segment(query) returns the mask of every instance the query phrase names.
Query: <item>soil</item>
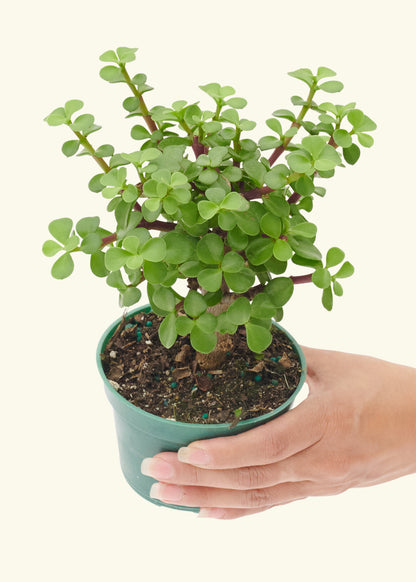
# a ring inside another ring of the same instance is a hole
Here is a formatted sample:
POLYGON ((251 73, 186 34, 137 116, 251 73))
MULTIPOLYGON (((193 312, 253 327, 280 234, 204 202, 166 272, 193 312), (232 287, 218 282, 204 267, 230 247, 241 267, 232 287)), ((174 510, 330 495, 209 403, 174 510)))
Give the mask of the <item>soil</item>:
POLYGON ((286 335, 272 325, 273 342, 263 355, 257 355, 247 348, 244 325, 240 327, 235 335, 229 336, 232 344, 220 369, 205 370, 197 361, 197 354, 190 344, 188 336, 178 338, 173 347, 166 349, 159 341, 158 328, 162 318, 153 313, 140 312, 134 316, 123 320, 111 338, 101 356, 104 372, 111 384, 124 398, 145 411, 164 418, 182 422, 207 424, 230 423, 234 425, 243 420, 259 416, 272 411, 286 401, 298 384, 301 373, 301 366, 298 357, 286 335))

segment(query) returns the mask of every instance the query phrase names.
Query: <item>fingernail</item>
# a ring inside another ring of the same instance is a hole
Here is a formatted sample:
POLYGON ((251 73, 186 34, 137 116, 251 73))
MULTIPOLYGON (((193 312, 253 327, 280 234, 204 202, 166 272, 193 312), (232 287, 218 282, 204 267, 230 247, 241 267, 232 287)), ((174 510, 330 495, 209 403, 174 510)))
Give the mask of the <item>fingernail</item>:
POLYGON ((220 519, 224 517, 225 513, 224 509, 218 508, 201 508, 199 512, 197 517, 204 518, 211 518, 220 519))
POLYGON ((174 485, 166 484, 156 483, 151 486, 150 492, 150 497, 158 499, 165 502, 176 502, 180 501, 183 497, 183 489, 174 485))
POLYGON ((174 471, 172 465, 165 461, 161 459, 155 458, 145 458, 142 462, 141 467, 141 471, 143 475, 149 476, 159 480, 169 479, 174 476, 174 471))
POLYGON ((209 459, 208 455, 205 450, 200 448, 196 447, 189 446, 191 447, 184 447, 179 449, 178 453, 178 457, 179 461, 197 465, 205 465, 209 464, 209 459))

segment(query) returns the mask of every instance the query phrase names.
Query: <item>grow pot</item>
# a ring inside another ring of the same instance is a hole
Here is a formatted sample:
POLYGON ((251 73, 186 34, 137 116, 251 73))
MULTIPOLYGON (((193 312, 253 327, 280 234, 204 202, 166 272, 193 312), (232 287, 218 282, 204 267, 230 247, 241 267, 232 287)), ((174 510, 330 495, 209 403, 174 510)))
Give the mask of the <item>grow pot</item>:
MULTIPOLYGON (((177 452, 179 448, 186 446, 196 440, 218 437, 235 435, 265 423, 275 418, 290 409, 306 378, 306 362, 301 348, 290 334, 274 321, 273 324, 285 333, 300 361, 301 373, 298 385, 290 396, 281 406, 270 412, 257 417, 241 421, 235 426, 231 428, 229 423, 215 424, 198 424, 178 422, 151 414, 139 408, 120 395, 105 376, 102 364, 101 356, 108 342, 121 322, 122 316, 105 331, 100 340, 97 349, 97 363, 100 374, 103 380, 106 394, 113 408, 120 459, 122 471, 127 482, 140 496, 157 505, 183 510, 197 512, 199 508, 181 506, 170 504, 151 498, 149 494, 151 486, 156 481, 152 478, 141 474, 140 467, 144 458, 151 457, 163 451, 170 451, 177 452)), ((147 305, 129 312, 125 319, 130 318, 140 312, 151 312, 151 306, 147 305)))

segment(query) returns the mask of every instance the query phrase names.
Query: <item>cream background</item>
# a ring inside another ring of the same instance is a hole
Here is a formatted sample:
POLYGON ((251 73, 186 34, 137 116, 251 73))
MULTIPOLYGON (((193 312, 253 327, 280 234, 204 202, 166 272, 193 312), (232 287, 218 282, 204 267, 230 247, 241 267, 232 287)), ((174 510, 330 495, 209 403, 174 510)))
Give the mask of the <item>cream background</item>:
POLYGON ((303 85, 285 74, 297 67, 332 66, 346 86, 341 101, 355 100, 378 124, 375 147, 364 152, 357 166, 338 171, 325 199, 317 203, 313 216, 319 227, 319 246, 340 245, 356 268, 356 275, 345 283, 345 294, 329 315, 321 308, 317 288, 298 286, 283 323, 303 344, 373 355, 415 367, 415 273, 414 110, 415 80, 414 3, 410 1, 288 2, 187 1, 61 2, 18 2, 3 8, 1 40, 2 279, 6 293, 2 305, 2 398, 0 417, 2 457, 2 557, 0 572, 6 582, 40 581, 44 582, 136 580, 279 580, 328 582, 414 580, 415 474, 374 488, 352 490, 338 497, 313 498, 230 523, 196 519, 194 515, 160 509, 140 499, 124 482, 119 468, 111 409, 105 399, 94 361, 96 342, 105 327, 119 315, 115 292, 89 274, 86 262, 80 261, 73 277, 60 283, 48 276, 51 262, 40 254, 49 221, 60 216, 79 218, 105 208, 85 186, 95 170, 88 158, 64 158, 59 148, 69 137, 63 128, 48 128, 42 118, 69 98, 82 98, 104 129, 96 135, 97 142, 134 149, 129 136, 130 120, 123 121, 122 98, 127 95, 121 86, 110 86, 98 77, 100 53, 120 45, 140 47, 134 72, 145 72, 156 90, 147 96, 149 103, 169 104, 176 99, 206 99, 197 85, 213 81, 231 85, 250 102, 245 115, 257 121, 260 132, 273 109, 290 106, 289 97, 302 91, 303 85))

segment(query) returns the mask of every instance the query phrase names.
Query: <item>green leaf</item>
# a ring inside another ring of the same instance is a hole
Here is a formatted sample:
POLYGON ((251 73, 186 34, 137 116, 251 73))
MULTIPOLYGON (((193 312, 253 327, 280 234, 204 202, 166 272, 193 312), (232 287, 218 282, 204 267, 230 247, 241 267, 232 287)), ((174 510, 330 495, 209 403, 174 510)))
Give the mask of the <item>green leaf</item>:
POLYGON ((279 217, 276 217, 273 213, 268 212, 263 215, 260 222, 260 226, 263 233, 275 239, 279 238, 281 234, 282 228, 282 223, 279 217))
POLYGON ((208 168, 199 173, 198 180, 202 183, 206 185, 210 185, 217 181, 218 177, 217 173, 214 169, 208 168))
POLYGON ((128 307, 133 305, 135 304, 140 300, 141 296, 141 292, 138 288, 131 286, 125 289, 121 294, 122 302, 122 306, 128 307))
POLYGON ((71 275, 74 269, 74 263, 72 258, 69 253, 65 253, 59 258, 55 262, 52 267, 51 274, 56 279, 64 279, 71 275))
POLYGON ((248 238, 246 234, 242 232, 238 226, 237 226, 228 232, 227 237, 227 244, 234 250, 242 250, 246 248, 248 242, 248 238))
POLYGON ((329 268, 335 266, 339 264, 343 261, 345 257, 345 253, 340 249, 336 247, 333 247, 328 250, 326 257, 326 268, 329 268))
POLYGON ((292 236, 290 236, 289 239, 290 245, 294 252, 301 257, 308 259, 320 261, 322 260, 322 256, 320 252, 311 242, 303 240, 299 240, 292 236))
POLYGON ((169 232, 163 237, 166 244, 166 253, 165 262, 173 264, 182 264, 194 257, 195 240, 185 234, 177 232, 169 232))
POLYGON ((51 112, 48 116, 44 118, 44 122, 45 121, 51 126, 58 126, 67 123, 67 116, 63 107, 60 107, 51 112))
POLYGON ((324 289, 330 286, 331 284, 331 278, 330 274, 328 270, 324 268, 318 268, 312 275, 312 282, 318 287, 324 289))
POLYGON ((207 312, 202 314, 199 318, 195 320, 195 325, 203 331, 207 333, 211 333, 215 331, 217 326, 217 317, 211 313, 207 312))
POLYGON ((313 74, 311 70, 307 68, 302 68, 288 73, 289 76, 296 78, 304 82, 311 88, 314 82, 314 78, 313 74))
POLYGON ((217 337, 215 333, 206 333, 197 326, 194 326, 190 334, 190 341, 192 346, 197 352, 204 353, 209 353, 215 349, 217 341, 217 337))
POLYGON ((333 291, 336 296, 342 296, 343 294, 343 289, 341 285, 338 281, 333 281, 333 291))
POLYGON ((171 289, 167 287, 160 286, 155 289, 153 296, 153 302, 161 309, 166 312, 170 312, 174 310, 177 301, 175 294, 171 289))
POLYGON ((319 89, 329 93, 334 93, 342 91, 344 87, 343 83, 339 81, 327 81, 323 83, 317 88, 319 89))
POLYGON ((367 116, 359 109, 353 109, 348 112, 347 117, 348 121, 350 122, 353 127, 355 132, 361 132, 372 131, 376 129, 377 125, 367 116))
POLYGON ((266 119, 266 124, 271 130, 275 132, 280 136, 284 133, 283 132, 281 124, 278 120, 279 119, 271 118, 267 120, 266 119))
POLYGON ((265 263, 272 257, 274 248, 274 241, 267 238, 260 237, 255 239, 249 243, 246 249, 246 255, 248 259, 251 264, 257 266, 265 263))
POLYGON ((114 155, 114 147, 110 144, 104 144, 100 146, 95 150, 95 156, 103 158, 106 157, 110 157, 114 155))
POLYGON ((70 100, 65 103, 64 109, 67 117, 69 118, 77 111, 81 109, 84 105, 83 101, 75 99, 74 100, 70 100))
POLYGON ((136 140, 138 140, 149 139, 151 136, 150 132, 144 127, 139 125, 135 125, 131 130, 131 137, 136 140))
POLYGON ((94 116, 90 114, 82 114, 75 119, 70 126, 73 131, 79 132, 83 132, 88 131, 94 123, 94 116))
POLYGON ((90 262, 90 267, 93 274, 98 277, 105 277, 110 273, 105 266, 105 253, 102 251, 98 251, 91 255, 90 262))
POLYGON ((176 328, 177 332, 179 335, 184 336, 190 334, 190 333, 194 326, 194 321, 191 319, 185 316, 181 316, 176 319, 176 328))
POLYGON ((184 301, 184 307, 185 313, 191 317, 198 317, 207 310, 207 304, 204 298, 201 294, 194 290, 190 290, 187 296, 184 301))
POLYGON ((314 164, 315 168, 319 171, 330 171, 334 169, 337 165, 341 164, 341 159, 338 153, 333 147, 329 145, 325 145, 323 150, 319 157, 314 164))
POLYGON ((367 134, 363 133, 357 133, 357 137, 360 144, 364 147, 371 147, 374 143, 374 138, 371 136, 367 134))
POLYGON ((126 82, 121 71, 118 67, 110 65, 102 68, 99 73, 102 79, 111 83, 126 82))
POLYGON ((109 50, 105 52, 98 58, 102 61, 105 62, 109 62, 118 63, 118 58, 116 54, 113 50, 109 50))
POLYGON ((257 325, 249 322, 245 325, 247 338, 247 344, 250 350, 254 352, 259 353, 263 352, 270 344, 272 340, 272 336, 269 330, 262 326, 257 325))
POLYGON ((346 261, 341 267, 338 272, 333 276, 336 278, 346 278, 352 276, 354 272, 354 268, 352 264, 350 262, 346 261))
POLYGON ((243 212, 249 210, 249 203, 243 196, 236 192, 231 192, 226 195, 224 199, 220 205, 221 209, 225 210, 229 210, 239 212, 243 212))
POLYGON ((80 237, 84 238, 88 234, 95 232, 99 228, 100 219, 97 215, 93 217, 86 217, 79 220, 76 225, 76 230, 80 237))
POLYGON ((235 325, 240 325, 244 324, 248 322, 250 318, 251 309, 250 302, 247 298, 243 297, 239 297, 227 308, 227 316, 230 321, 235 325))
POLYGON ((312 179, 305 175, 303 175, 294 183, 293 188, 294 186, 294 191, 298 193, 302 196, 310 196, 314 191, 315 187, 312 179))
POLYGON ((97 252, 100 248, 102 244, 102 238, 97 232, 93 232, 86 235, 82 242, 80 246, 81 251, 87 254, 93 254, 97 252))
POLYGON ((259 147, 262 151, 272 149, 274 149, 283 144, 282 140, 279 139, 273 136, 263 136, 259 141, 259 147))
POLYGON ((237 224, 240 229, 246 234, 250 236, 256 236, 260 231, 260 227, 257 219, 255 215, 249 211, 243 213, 236 213, 235 215, 237 220, 237 224))
POLYGON ((292 256, 293 252, 290 244, 285 240, 281 239, 277 239, 274 244, 273 249, 273 255, 277 260, 282 261, 288 261, 292 256))
POLYGON ((44 243, 42 247, 42 251, 45 256, 50 257, 54 256, 58 252, 62 250, 64 248, 55 241, 49 240, 44 243))
POLYGON ((319 67, 317 73, 317 81, 319 82, 322 78, 336 76, 336 72, 329 68, 325 67, 319 67))
POLYGON ((226 272, 236 273, 240 271, 244 268, 244 258, 235 251, 230 251, 225 254, 222 261, 221 265, 221 269, 226 272))
POLYGON ((314 160, 319 159, 326 145, 326 141, 323 137, 315 135, 310 135, 302 139, 302 144, 303 148, 307 150, 312 156, 314 160))
POLYGON ((95 193, 99 193, 100 192, 104 189, 104 185, 102 184, 101 179, 104 175, 105 174, 97 174, 89 181, 88 186, 89 190, 95 193))
POLYGON ((198 204, 198 211, 201 217, 205 220, 209 220, 215 216, 218 212, 220 208, 217 204, 208 200, 201 200, 198 204))
POLYGON ((273 302, 268 294, 262 292, 255 295, 251 305, 251 317, 259 319, 268 319, 272 318, 275 314, 276 308, 273 302))
POLYGON ((121 292, 125 290, 127 287, 125 283, 121 274, 120 270, 119 270, 109 273, 106 280, 106 281, 109 286, 117 289, 121 292))
POLYGON ((161 343, 168 349, 172 347, 175 342, 177 337, 176 322, 176 316, 173 312, 168 314, 162 322, 159 327, 159 331, 158 332, 161 343))
POLYGON ((353 165, 357 162, 360 156, 360 151, 359 147, 355 144, 353 144, 349 147, 343 149, 343 155, 345 160, 348 164, 353 165))
POLYGON ((220 264, 222 260, 224 253, 224 244, 220 236, 214 233, 208 233, 200 239, 197 245, 196 250, 197 255, 199 260, 206 264, 215 265, 220 264))
POLYGON ((236 182, 242 179, 242 170, 239 168, 232 166, 226 166, 222 171, 222 175, 226 177, 230 182, 236 182))
POLYGON ((141 251, 144 259, 151 262, 159 262, 163 261, 166 255, 166 241, 162 238, 151 238, 143 246, 141 251))
POLYGON ((351 146, 352 142, 352 138, 350 134, 346 130, 342 129, 339 129, 335 130, 332 137, 337 145, 343 148, 348 148, 351 146))
POLYGON ((267 285, 265 289, 266 294, 269 296, 273 303, 276 308, 281 307, 287 303, 293 294, 294 288, 293 280, 288 277, 278 277, 271 280, 267 285))
POLYGON ((151 262, 145 260, 143 266, 143 272, 145 279, 151 283, 155 284, 159 284, 163 283, 166 277, 167 273, 167 268, 165 264, 161 262, 151 262))
POLYGON ((305 154, 298 151, 290 153, 287 157, 287 161, 291 170, 298 173, 305 173, 309 172, 312 168, 312 164, 310 159, 306 155, 306 151, 305 154))
POLYGON ((125 265, 126 262, 130 255, 127 251, 117 247, 110 247, 105 254, 105 267, 110 271, 114 271, 118 270, 125 265))
POLYGON ((116 50, 120 62, 124 64, 131 62, 135 60, 135 53, 136 53, 138 49, 137 48, 119 47, 116 50))
POLYGON ((287 119, 291 121, 295 121, 296 117, 294 113, 286 109, 279 109, 275 111, 271 114, 275 117, 287 119))
POLYGON ((225 281, 232 291, 239 293, 245 293, 251 288, 254 283, 255 279, 255 273, 250 269, 245 266, 242 270, 237 273, 229 273, 225 272, 224 275, 225 281))
POLYGON ((73 221, 69 218, 62 218, 54 220, 49 224, 48 229, 50 233, 56 240, 64 245, 66 244, 71 232, 73 225, 73 221))
POLYGON ((256 160, 251 159, 243 162, 243 168, 246 173, 254 182, 258 186, 263 186, 265 176, 267 171, 264 165, 260 162, 256 160))
POLYGON ((328 287, 323 290, 322 299, 322 303, 325 309, 329 311, 331 311, 333 307, 333 295, 331 287, 328 287))
POLYGON ((207 291, 214 292, 220 289, 222 281, 222 271, 218 269, 207 268, 202 270, 197 276, 198 282, 201 287, 207 291))
POLYGON ((238 109, 242 109, 246 107, 247 105, 247 100, 243 98, 234 97, 229 99, 226 103, 229 107, 230 107, 238 109))
POLYGON ((291 226, 289 231, 291 235, 304 237, 307 238, 316 238, 317 228, 315 224, 308 222, 299 222, 301 223, 291 226))
POLYGON ((62 151, 65 156, 70 157, 76 154, 79 148, 80 144, 79 140, 72 140, 65 142, 62 146, 62 151))

